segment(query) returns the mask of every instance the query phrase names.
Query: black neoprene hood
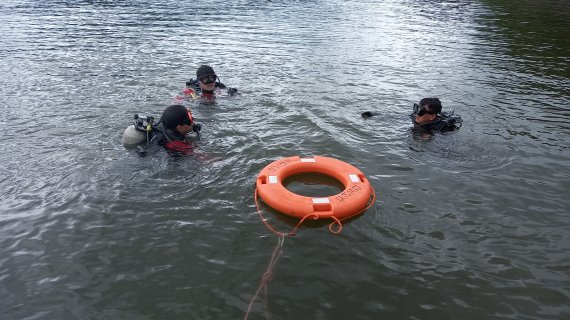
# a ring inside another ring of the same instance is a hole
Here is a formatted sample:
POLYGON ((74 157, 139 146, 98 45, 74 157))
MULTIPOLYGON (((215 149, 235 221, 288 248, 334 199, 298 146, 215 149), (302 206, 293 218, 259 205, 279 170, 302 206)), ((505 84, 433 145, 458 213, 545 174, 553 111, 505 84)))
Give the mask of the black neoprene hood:
POLYGON ((169 129, 174 129, 180 124, 184 122, 189 119, 188 116, 188 111, 186 107, 182 105, 173 105, 164 110, 162 115, 161 120, 165 127, 169 129))
POLYGON ((207 65, 202 65, 197 69, 196 73, 197 79, 199 79, 205 76, 211 75, 215 75, 213 68, 207 65))

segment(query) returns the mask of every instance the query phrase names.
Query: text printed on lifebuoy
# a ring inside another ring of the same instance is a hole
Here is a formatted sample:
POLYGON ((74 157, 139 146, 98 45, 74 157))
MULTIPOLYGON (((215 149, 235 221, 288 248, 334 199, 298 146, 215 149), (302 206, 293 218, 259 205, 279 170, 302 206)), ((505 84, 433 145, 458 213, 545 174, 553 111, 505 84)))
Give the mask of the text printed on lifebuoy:
POLYGON ((267 168, 268 173, 271 173, 276 171, 287 165, 292 162, 297 162, 296 159, 284 159, 284 160, 277 163, 267 168))
POLYGON ((353 196, 354 194, 362 189, 360 186, 356 185, 353 186, 339 194, 335 196, 335 199, 339 201, 340 202, 342 202, 353 196))

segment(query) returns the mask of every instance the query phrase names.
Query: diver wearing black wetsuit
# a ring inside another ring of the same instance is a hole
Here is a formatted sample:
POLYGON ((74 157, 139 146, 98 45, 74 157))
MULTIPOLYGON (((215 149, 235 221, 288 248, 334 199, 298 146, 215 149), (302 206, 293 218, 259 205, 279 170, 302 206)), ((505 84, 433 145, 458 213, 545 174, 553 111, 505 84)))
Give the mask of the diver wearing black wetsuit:
POLYGON ((419 104, 414 104, 414 111, 410 116, 415 127, 427 130, 443 132, 456 130, 460 128, 462 123, 462 120, 460 116, 454 115, 454 111, 449 112, 442 112, 442 106, 440 100, 437 98, 424 98, 420 100, 419 104))
POLYGON ((182 152, 186 153, 191 151, 192 149, 191 141, 188 140, 186 135, 192 131, 196 132, 197 136, 200 136, 201 125, 195 122, 189 109, 182 105, 171 105, 163 113, 160 120, 157 124, 152 124, 152 129, 149 134, 147 146, 158 145, 163 146, 169 150, 182 152))

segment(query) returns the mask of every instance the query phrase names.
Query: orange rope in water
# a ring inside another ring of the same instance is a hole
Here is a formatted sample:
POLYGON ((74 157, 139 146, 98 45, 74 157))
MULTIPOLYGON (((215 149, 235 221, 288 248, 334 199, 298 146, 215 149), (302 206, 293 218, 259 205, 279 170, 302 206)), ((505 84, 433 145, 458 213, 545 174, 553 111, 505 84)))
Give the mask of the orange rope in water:
POLYGON ((261 210, 259 206, 259 201, 258 192, 256 188, 254 195, 255 203, 257 211, 262 221, 270 231, 274 232, 276 235, 281 236, 290 236, 294 235, 297 230, 300 226, 306 219, 310 217, 316 220, 320 217, 315 213, 312 213, 308 214, 301 219, 293 229, 292 231, 286 233, 278 231, 274 228, 268 223, 266 218, 263 215, 261 210))
POLYGON ((264 289, 265 301, 266 305, 265 310, 267 320, 269 318, 268 311, 267 301, 268 291, 268 283, 272 280, 274 276, 273 269, 276 265, 278 260, 282 256, 283 252, 282 248, 286 234, 281 233, 279 236, 278 242, 274 250, 270 261, 267 268, 262 277, 260 281, 260 284, 257 289, 249 304, 245 315, 243 320, 247 320, 252 308, 253 304, 259 295, 261 289, 264 289))
MULTIPOLYGON (((266 307, 265 308, 266 318, 269 319, 267 303, 268 289, 268 283, 274 278, 273 268, 276 266, 277 262, 283 253, 282 247, 286 236, 293 236, 305 220, 312 217, 315 221, 320 217, 315 213, 308 214, 302 218, 290 232, 285 233, 277 230, 267 222, 267 220, 263 215, 259 205, 259 200, 257 187, 254 194, 255 203, 257 211, 262 221, 270 231, 274 233, 279 237, 278 242, 274 250, 270 261, 267 268, 262 277, 259 285, 248 306, 244 319, 247 320, 253 306, 253 304, 258 297, 261 290, 264 289, 266 307)), ((371 208, 375 201, 376 194, 373 188, 370 203, 362 210, 352 215, 341 220, 333 216, 329 217, 334 221, 329 224, 328 228, 331 233, 336 234, 340 233, 342 230, 342 221, 362 213, 371 208), (332 228, 334 225, 338 225, 337 229, 332 228)))

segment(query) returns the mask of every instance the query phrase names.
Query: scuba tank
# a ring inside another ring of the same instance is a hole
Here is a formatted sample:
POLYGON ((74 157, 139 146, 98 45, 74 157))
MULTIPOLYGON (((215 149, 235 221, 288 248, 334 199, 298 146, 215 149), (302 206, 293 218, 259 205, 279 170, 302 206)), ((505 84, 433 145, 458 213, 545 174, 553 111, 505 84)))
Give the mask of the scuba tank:
POLYGON ((121 140, 125 147, 135 147, 143 142, 147 141, 148 136, 152 130, 154 123, 154 117, 148 116, 145 121, 137 115, 139 114, 134 114, 134 123, 126 128, 124 132, 121 140))

